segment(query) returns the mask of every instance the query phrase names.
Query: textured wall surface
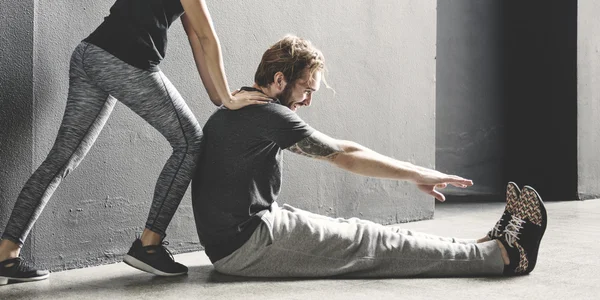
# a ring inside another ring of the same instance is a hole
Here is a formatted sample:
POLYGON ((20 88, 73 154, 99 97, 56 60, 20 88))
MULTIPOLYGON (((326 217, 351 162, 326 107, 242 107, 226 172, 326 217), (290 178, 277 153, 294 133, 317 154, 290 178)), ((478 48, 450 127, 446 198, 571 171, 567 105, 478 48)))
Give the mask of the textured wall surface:
POLYGON ((504 152, 504 112, 501 73, 501 26, 500 1, 439 0, 437 12, 437 32, 436 105, 436 166, 441 171, 457 174, 474 180, 474 187, 467 189, 448 188, 448 195, 465 195, 474 200, 492 197, 496 198, 504 196, 503 176, 504 152))
POLYGON ((600 113, 600 38, 598 31, 600 24, 597 14, 600 10, 600 2, 591 0, 578 0, 578 60, 578 84, 577 88, 578 98, 578 185, 579 197, 583 199, 600 198, 600 124, 598 120, 600 113))
MULTIPOLYGON (((301 110, 300 115, 315 128, 335 137, 354 140, 383 153, 427 167, 434 167, 435 117, 434 100, 436 1, 405 0, 355 1, 350 5, 345 1, 287 1, 279 5, 266 1, 227 1, 207 1, 224 50, 226 71, 232 88, 252 84, 254 71, 264 50, 288 32, 311 39, 325 54, 329 67, 328 81, 338 93, 322 88, 310 108, 301 110)), ((155 130, 121 104, 117 104, 112 116, 87 157, 63 182, 49 203, 30 236, 37 263, 55 270, 118 261, 144 226, 157 176, 170 153, 170 146, 155 130)), ((9 29, 25 31, 30 37, 15 37, 3 30, 0 37, 10 40, 15 49, 2 47, 2 55, 7 51, 11 61, 24 60, 24 69, 15 61, 2 74, 2 105, 11 99, 23 99, 5 117, 3 108, 1 150, 17 157, 2 165, 2 201, 0 206, 2 226, 18 192, 29 174, 42 162, 53 144, 65 105, 68 86, 68 64, 72 49, 103 20, 113 0, 38 0, 22 11, 4 10, 12 0, 0 0, 2 14, 18 16, 23 25, 15 29, 12 23, 9 29), (5 86, 5 82, 17 82, 9 76, 21 76, 19 90, 5 86), (13 114, 20 114, 20 122, 11 119, 13 114), (18 94, 5 100, 8 92, 18 94)), ((357 216, 386 223, 430 218, 433 214, 433 200, 406 183, 365 178, 341 172, 330 166, 286 153, 286 172, 280 201, 323 214, 346 217, 357 216)), ((202 125, 215 108, 210 105, 192 60, 191 53, 181 25, 178 21, 170 31, 169 50, 161 68, 179 90, 202 125)), ((195 230, 189 192, 183 200, 167 232, 171 247, 178 252, 200 249, 195 230)))
MULTIPOLYGON (((32 76, 33 68, 33 37, 34 25, 33 21, 34 9, 34 0, 26 1, 0 1, 0 159, 0 224, 4 225, 8 220, 17 195, 20 191, 22 185, 30 175, 33 167, 32 160, 32 108, 33 86, 32 76)), ((30 257, 32 247, 27 247, 22 254, 26 257, 30 257)))

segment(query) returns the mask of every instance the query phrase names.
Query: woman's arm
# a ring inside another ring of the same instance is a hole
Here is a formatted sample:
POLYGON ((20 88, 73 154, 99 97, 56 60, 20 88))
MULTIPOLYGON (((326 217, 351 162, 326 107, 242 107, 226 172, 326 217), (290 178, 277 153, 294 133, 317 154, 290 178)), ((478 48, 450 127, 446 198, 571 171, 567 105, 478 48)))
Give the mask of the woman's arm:
POLYGON ((215 86, 210 76, 207 66, 206 57, 202 45, 193 29, 187 14, 183 14, 181 17, 181 20, 189 41, 192 51, 195 63, 199 73, 204 86, 211 101, 216 105, 222 105, 219 95, 215 86))
POLYGON ((213 25, 208 9, 204 0, 180 0, 185 12, 182 16, 182 23, 189 39, 192 49, 196 65, 204 85, 211 100, 215 105, 224 105, 229 108, 236 109, 251 104, 264 103, 261 101, 269 101, 270 99, 259 93, 241 93, 234 96, 231 94, 224 69, 222 54, 220 44, 213 25))

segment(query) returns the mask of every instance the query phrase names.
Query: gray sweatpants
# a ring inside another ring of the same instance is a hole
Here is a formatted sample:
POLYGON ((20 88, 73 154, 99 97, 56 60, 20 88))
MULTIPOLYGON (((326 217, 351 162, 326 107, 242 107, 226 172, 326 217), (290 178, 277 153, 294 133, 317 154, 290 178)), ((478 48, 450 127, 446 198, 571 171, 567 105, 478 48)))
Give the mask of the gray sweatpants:
POLYGON ((476 244, 474 240, 459 240, 418 233, 394 227, 388 227, 368 221, 357 219, 335 219, 315 214, 286 205, 280 209, 275 202, 271 210, 262 217, 263 222, 245 244, 230 255, 215 262, 214 266, 217 271, 227 274, 242 276, 263 277, 322 277, 333 276, 356 277, 408 277, 425 276, 429 277, 491 275, 501 275, 504 267, 500 249, 495 241, 476 244))
POLYGON ((94 143, 111 113, 118 99, 160 132, 172 146, 173 151, 158 178, 146 228, 163 235, 177 208, 189 184, 199 156, 202 134, 201 127, 179 93, 162 72, 150 72, 133 67, 94 45, 82 42, 76 48, 71 56, 69 78, 69 90, 65 113, 55 142, 46 159, 30 177, 19 195, 2 238, 23 244, 33 225, 51 196, 60 183, 83 159, 94 143))

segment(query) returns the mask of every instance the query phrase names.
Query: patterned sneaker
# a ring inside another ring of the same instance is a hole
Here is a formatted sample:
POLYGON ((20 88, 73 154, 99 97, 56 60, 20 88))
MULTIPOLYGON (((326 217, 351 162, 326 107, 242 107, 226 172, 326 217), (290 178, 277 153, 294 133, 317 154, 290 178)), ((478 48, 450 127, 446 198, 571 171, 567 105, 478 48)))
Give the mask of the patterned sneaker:
POLYGON ((536 264, 538 252, 541 240, 545 232, 547 224, 547 215, 546 210, 539 194, 531 187, 525 186, 521 194, 519 204, 506 227, 500 240, 504 246, 508 254, 511 263, 504 268, 504 275, 524 275, 530 273, 534 268, 536 264))
POLYGON ((159 245, 147 246, 144 247, 140 239, 136 239, 124 259, 125 263, 133 267, 146 272, 161 276, 174 276, 187 274, 189 268, 179 263, 175 262, 171 252, 165 247, 169 243, 165 241, 159 245))
POLYGON ((506 206, 502 216, 497 222, 493 228, 488 232, 487 237, 491 240, 500 238, 506 226, 509 222, 515 212, 516 207, 521 193, 517 184, 513 182, 508 182, 506 190, 506 206))
POLYGON ((14 282, 28 282, 42 280, 49 278, 49 272, 45 270, 37 270, 31 267, 21 258, 17 257, 18 258, 8 259, 0 262, 0 285, 6 285, 9 281, 14 282))

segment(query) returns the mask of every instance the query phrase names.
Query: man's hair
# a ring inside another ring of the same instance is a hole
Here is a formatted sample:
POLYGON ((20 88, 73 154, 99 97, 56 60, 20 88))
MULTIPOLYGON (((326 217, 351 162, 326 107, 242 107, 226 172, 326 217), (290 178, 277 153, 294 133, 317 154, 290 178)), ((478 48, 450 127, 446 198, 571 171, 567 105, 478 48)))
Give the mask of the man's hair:
MULTIPOLYGON (((292 35, 287 35, 266 50, 259 65, 255 74, 255 83, 260 86, 265 87, 274 82, 274 75, 278 72, 282 72, 288 84, 294 84, 297 79, 301 78, 306 70, 310 71, 311 78, 314 73, 325 69, 325 62, 324 57, 320 50, 313 46, 311 42, 302 38, 292 35)), ((323 74, 323 82, 327 85, 323 74)))

